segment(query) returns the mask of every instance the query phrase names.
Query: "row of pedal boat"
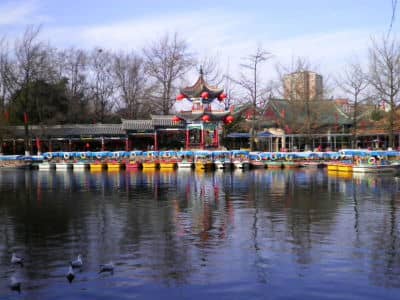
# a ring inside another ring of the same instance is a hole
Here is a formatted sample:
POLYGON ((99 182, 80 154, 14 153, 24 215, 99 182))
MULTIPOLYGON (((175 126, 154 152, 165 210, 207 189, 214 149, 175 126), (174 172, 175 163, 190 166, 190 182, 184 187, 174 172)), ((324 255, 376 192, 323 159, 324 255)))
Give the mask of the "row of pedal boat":
POLYGON ((71 169, 78 170, 88 169, 95 170, 101 170, 106 169, 110 170, 131 169, 206 169, 230 169, 267 168, 271 169, 296 168, 309 165, 310 166, 320 167, 324 164, 314 161, 294 161, 291 157, 282 159, 283 157, 279 159, 260 152, 253 152, 238 150, 232 151, 148 151, 144 152, 136 151, 127 152, 95 153, 45 153, 43 156, 43 162, 36 164, 40 170, 48 170, 52 169, 63 170, 71 169))
POLYGON ((392 155, 382 152, 362 152, 354 150, 342 150, 337 152, 251 152, 244 150, 233 150, 209 151, 204 150, 200 151, 140 151, 90 152, 55 152, 43 153, 41 162, 34 164, 41 170, 66 170, 70 169, 79 170, 88 169, 92 170, 149 169, 226 169, 264 168, 273 169, 308 167, 315 168, 327 167, 328 171, 364 173, 383 173, 396 172, 399 168, 400 153, 391 151, 392 155))

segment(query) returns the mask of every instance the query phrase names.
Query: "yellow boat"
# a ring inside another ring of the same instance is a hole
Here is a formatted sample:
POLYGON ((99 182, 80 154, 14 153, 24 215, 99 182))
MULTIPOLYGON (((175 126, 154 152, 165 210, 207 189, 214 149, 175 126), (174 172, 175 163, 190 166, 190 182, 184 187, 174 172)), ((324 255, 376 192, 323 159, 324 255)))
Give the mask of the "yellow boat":
POLYGON ((112 161, 114 162, 107 162, 107 167, 108 171, 119 171, 123 166, 123 164, 122 163, 117 161, 112 161))
POLYGON ((103 170, 104 166, 105 165, 101 162, 93 162, 92 164, 91 162, 89 166, 91 171, 99 171, 103 170))
POLYGON ((195 169, 198 170, 212 170, 214 167, 214 163, 211 161, 196 161, 195 164, 195 169))
POLYGON ((349 164, 338 164, 337 167, 337 171, 342 172, 352 172, 353 170, 353 165, 349 164))
POLYGON ((142 162, 142 168, 145 169, 155 169, 159 167, 159 163, 156 161, 146 161, 142 162))
POLYGON ((159 165, 160 167, 160 169, 175 169, 177 166, 177 162, 171 161, 161 161, 159 165))
POLYGON ((328 163, 327 166, 327 170, 330 171, 338 171, 338 164, 336 163, 328 163))

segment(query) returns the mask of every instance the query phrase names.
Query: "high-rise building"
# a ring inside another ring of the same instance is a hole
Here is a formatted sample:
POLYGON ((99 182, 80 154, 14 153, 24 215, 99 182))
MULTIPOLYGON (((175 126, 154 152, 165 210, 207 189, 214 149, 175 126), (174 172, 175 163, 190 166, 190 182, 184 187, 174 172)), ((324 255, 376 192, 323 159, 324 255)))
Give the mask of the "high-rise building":
POLYGON ((306 71, 299 72, 295 72, 284 76, 283 82, 284 88, 284 95, 285 99, 292 100, 321 100, 323 97, 323 81, 322 76, 314 72, 306 71))

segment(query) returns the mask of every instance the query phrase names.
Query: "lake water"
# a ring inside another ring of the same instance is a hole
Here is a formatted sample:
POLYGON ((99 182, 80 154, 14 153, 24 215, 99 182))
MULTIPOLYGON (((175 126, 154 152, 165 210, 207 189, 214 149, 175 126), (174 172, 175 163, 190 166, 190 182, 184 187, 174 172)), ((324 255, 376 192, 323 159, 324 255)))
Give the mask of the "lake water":
POLYGON ((400 193, 399 178, 391 176, 376 177, 330 174, 325 170, 276 171, 262 170, 224 172, 173 171, 102 172, 60 172, 1 170, 0 178, 0 299, 270 299, 400 299, 400 238, 399 229, 400 193), (70 284, 66 278, 69 262, 79 254, 83 255, 83 269, 75 269, 75 278, 70 284), (99 264, 114 262, 114 273, 99 273, 99 264), (12 265, 10 261, 12 252, 24 257, 24 266, 12 265), (11 290, 9 284, 12 277, 21 282, 21 292, 11 290))

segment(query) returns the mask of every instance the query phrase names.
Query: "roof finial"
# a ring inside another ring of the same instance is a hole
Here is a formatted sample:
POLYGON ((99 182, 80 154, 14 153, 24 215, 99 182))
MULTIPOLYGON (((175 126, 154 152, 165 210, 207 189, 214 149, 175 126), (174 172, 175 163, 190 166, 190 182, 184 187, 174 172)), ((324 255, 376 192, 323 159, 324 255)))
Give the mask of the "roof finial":
POLYGON ((200 66, 200 70, 199 73, 200 71, 200 76, 203 76, 203 68, 201 64, 200 66))

